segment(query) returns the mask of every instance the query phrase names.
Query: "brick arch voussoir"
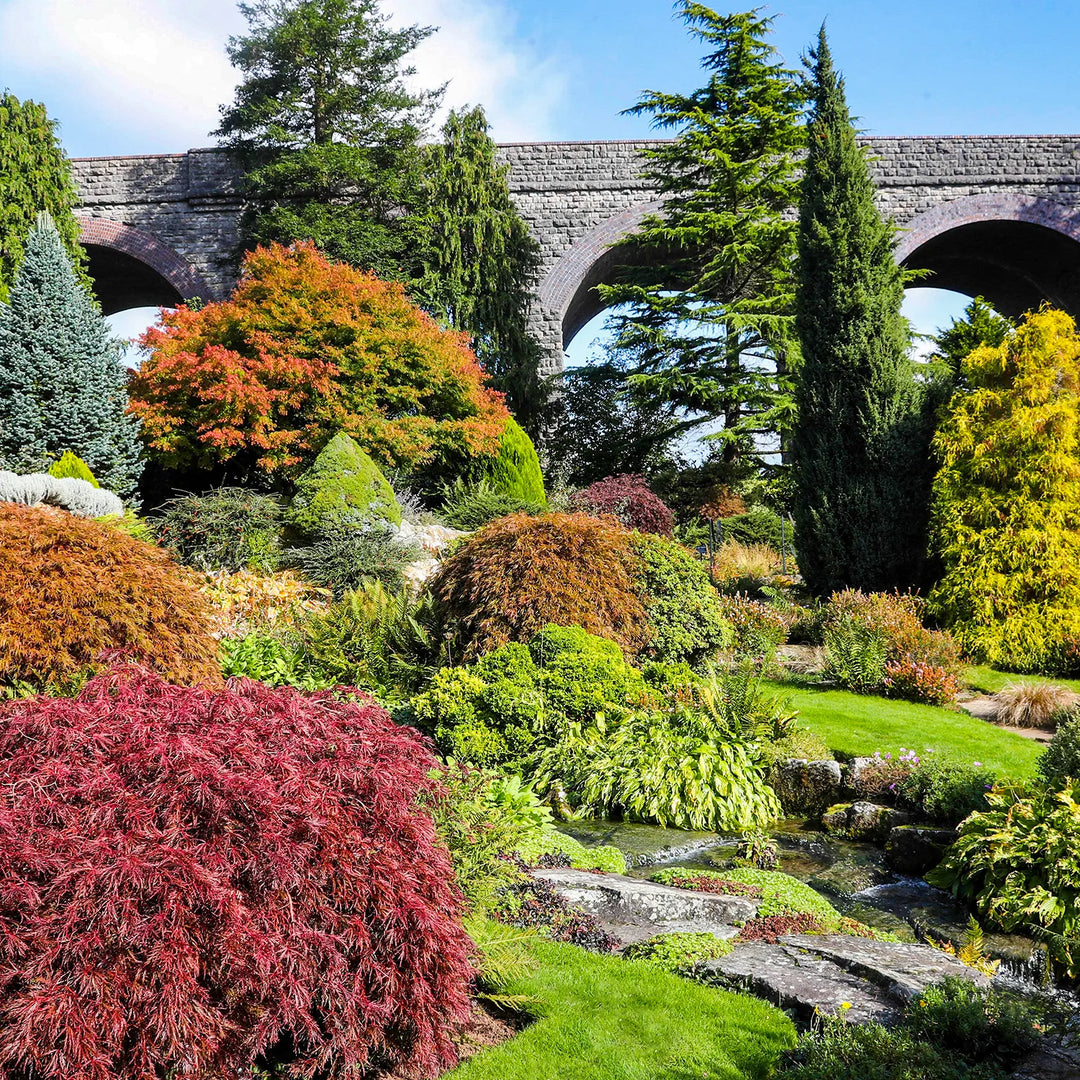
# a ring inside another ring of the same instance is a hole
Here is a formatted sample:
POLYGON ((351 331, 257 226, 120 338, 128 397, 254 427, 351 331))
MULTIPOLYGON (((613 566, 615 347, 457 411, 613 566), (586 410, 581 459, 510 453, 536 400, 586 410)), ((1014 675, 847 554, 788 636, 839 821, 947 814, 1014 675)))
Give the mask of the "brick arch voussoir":
POLYGON ((922 246, 936 237, 959 227, 983 222, 1008 221, 1032 224, 1052 230, 1080 243, 1080 213, 1074 208, 1032 195, 999 193, 986 193, 961 197, 939 204, 913 218, 902 230, 895 251, 898 262, 904 263, 922 246))
POLYGON ((77 216, 81 231, 81 243, 112 249, 131 256, 152 269, 168 282, 184 300, 198 297, 208 301, 215 298, 213 292, 199 271, 180 255, 147 231, 104 218, 77 216))
POLYGON ((638 228, 646 217, 659 211, 661 205, 658 200, 634 206, 601 222, 563 253, 539 283, 538 296, 541 307, 557 316, 560 321, 564 319, 580 289, 597 263, 615 243, 638 228))

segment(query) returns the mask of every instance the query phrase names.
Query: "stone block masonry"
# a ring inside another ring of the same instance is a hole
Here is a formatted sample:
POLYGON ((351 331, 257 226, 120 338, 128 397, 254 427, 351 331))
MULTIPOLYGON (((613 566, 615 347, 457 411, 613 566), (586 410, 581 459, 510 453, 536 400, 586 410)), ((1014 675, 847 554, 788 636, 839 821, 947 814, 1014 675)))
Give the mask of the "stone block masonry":
MULTIPOLYGON (((541 247, 542 263, 532 317, 534 331, 544 344, 548 371, 561 370, 564 345, 600 308, 592 288, 613 263, 611 244, 657 207, 657 194, 643 178, 643 151, 657 143, 648 141, 520 143, 500 146, 500 159, 509 165, 510 191, 541 247)), ((867 138, 881 209, 905 228, 898 250, 904 258, 949 230, 984 222, 1026 222, 1080 243, 1080 136, 1003 136, 867 138)), ((202 149, 174 155, 78 159, 74 164, 83 218, 113 221, 156 239, 161 246, 160 266, 171 266, 169 252, 189 268, 214 299, 226 295, 236 279, 240 206, 238 169, 223 150, 202 149)), ((1075 288, 1080 309, 1080 258, 1076 265, 1055 266, 1056 281, 1066 304, 1075 288)), ((1042 289, 1052 294, 1054 282, 1042 289)))

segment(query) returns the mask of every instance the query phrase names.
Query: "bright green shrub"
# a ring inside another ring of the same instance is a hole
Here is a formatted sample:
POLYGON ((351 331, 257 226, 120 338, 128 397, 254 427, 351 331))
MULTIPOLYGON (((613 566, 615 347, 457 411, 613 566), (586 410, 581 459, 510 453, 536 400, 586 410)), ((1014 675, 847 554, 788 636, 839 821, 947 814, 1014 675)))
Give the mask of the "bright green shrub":
POLYGON ((785 522, 782 530, 780 514, 762 505, 754 505, 744 513, 723 518, 718 523, 725 541, 733 541, 748 547, 763 546, 780 553, 782 540, 785 544, 790 566, 794 564, 793 528, 790 522, 785 522))
POLYGON ((400 524, 402 516, 400 507, 390 485, 372 458, 347 433, 339 432, 320 452, 311 466, 298 480, 289 512, 289 521, 306 535, 315 535, 340 522, 385 521, 400 524))
POLYGON ((55 478, 73 478, 85 480, 90 483, 96 488, 100 488, 100 484, 84 461, 73 452, 66 449, 63 454, 51 464, 47 473, 55 478))
POLYGON ((243 569, 270 571, 277 567, 280 557, 280 535, 282 512, 279 502, 271 496, 241 488, 222 487, 200 495, 183 496, 164 504, 152 526, 158 543, 171 550, 183 562, 198 569, 237 571, 243 569))
POLYGON ((512 416, 508 421, 503 433, 497 457, 489 465, 485 464, 483 475, 495 489, 528 505, 535 505, 542 509, 546 508, 547 502, 542 471, 536 450, 528 435, 512 416))
POLYGON ((668 933, 654 936, 643 942, 633 943, 623 951, 624 959, 637 961, 676 974, 687 972, 696 964, 728 955, 734 947, 732 942, 710 933, 668 933))
POLYGON ((535 779, 539 791, 562 787, 587 816, 620 816, 679 828, 717 830, 740 830, 765 826, 780 816, 780 804, 766 781, 761 759, 753 745, 727 738, 692 709, 678 707, 669 709, 641 709, 623 716, 612 729, 605 724, 588 727, 570 724, 557 741, 539 751, 536 758, 535 779))
POLYGON ((636 580, 643 597, 650 638, 647 654, 658 660, 674 662, 686 661, 696 666, 714 657, 733 642, 732 626, 723 617, 720 601, 704 566, 682 545, 654 534, 634 533, 632 549, 639 562, 636 580))
POLYGON ((222 656, 221 661, 222 673, 227 677, 238 677, 254 679, 273 687, 288 686, 310 691, 326 689, 336 685, 336 680, 321 680, 305 673, 299 650, 287 641, 263 632, 253 630, 242 637, 223 639, 221 645, 222 656))
POLYGON ((1018 671, 1052 671, 1064 666, 1063 650, 1080 639, 1080 339, 1074 321, 1063 312, 1045 309, 1028 315, 1018 330, 1001 345, 977 348, 962 364, 970 389, 956 394, 932 444, 940 464, 933 488, 932 546, 944 564, 944 575, 929 596, 930 609, 951 628, 963 647, 980 661, 1018 671))
POLYGON ((553 737, 569 724, 592 724, 599 712, 622 709, 649 698, 649 691, 640 673, 627 663, 617 645, 579 629, 548 626, 526 646, 514 642, 486 654, 466 668, 444 668, 434 676, 425 692, 412 700, 411 708, 417 723, 432 732, 442 752, 458 760, 486 766, 517 759, 531 751, 538 740, 553 737))
POLYGON ((919 758, 916 764, 897 782, 895 794, 900 804, 911 808, 932 819, 949 823, 959 822, 973 812, 986 810, 987 792, 993 788, 997 778, 993 771, 977 763, 969 763, 928 755, 919 758))
POLYGON ((972 814, 959 825, 959 838, 949 850, 940 866, 926 876, 930 882, 973 904, 981 918, 1007 932, 1030 933, 1042 940, 1067 977, 1080 975, 1080 819, 1079 791, 1069 778, 1058 787, 1026 792, 997 789, 986 794, 989 810, 972 814))

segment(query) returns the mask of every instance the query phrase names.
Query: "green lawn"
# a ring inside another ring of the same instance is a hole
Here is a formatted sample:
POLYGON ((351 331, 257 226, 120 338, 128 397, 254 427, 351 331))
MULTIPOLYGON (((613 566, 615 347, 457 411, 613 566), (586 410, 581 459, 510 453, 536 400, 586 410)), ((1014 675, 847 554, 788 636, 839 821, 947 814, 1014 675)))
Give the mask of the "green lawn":
POLYGON ((901 747, 921 752, 929 748, 940 754, 983 763, 1003 777, 1022 778, 1033 774, 1035 761, 1044 748, 1035 742, 959 711, 836 690, 794 689, 781 683, 768 683, 768 687, 788 698, 800 714, 800 722, 824 740, 831 750, 844 756, 868 756, 877 751, 896 753, 901 747))
POLYGON ((448 1075, 457 1080, 761 1080, 770 1075, 781 1051, 794 1043, 794 1027, 782 1012, 759 1000, 701 985, 635 962, 589 953, 570 945, 539 941, 532 949, 539 965, 508 992, 528 994, 540 1000, 538 1019, 509 1042, 483 1052, 448 1075))
POLYGON ((1026 682, 1053 683, 1080 692, 1080 680, 1002 672, 987 666, 972 666, 964 672, 964 682, 974 690, 990 694, 994 693, 1009 683, 1026 682))

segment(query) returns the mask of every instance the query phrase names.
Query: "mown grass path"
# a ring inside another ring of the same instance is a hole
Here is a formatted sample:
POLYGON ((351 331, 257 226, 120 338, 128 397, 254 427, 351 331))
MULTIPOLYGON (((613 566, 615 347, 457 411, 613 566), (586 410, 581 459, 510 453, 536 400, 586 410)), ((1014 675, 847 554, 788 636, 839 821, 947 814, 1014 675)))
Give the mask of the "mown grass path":
POLYGON ((794 1043, 794 1026, 781 1011, 755 998, 718 990, 630 961, 589 953, 570 945, 539 941, 532 948, 538 966, 508 990, 537 998, 539 1018, 511 1041, 484 1052, 448 1075, 455 1080, 760 1080, 770 1075, 782 1051, 794 1043))

